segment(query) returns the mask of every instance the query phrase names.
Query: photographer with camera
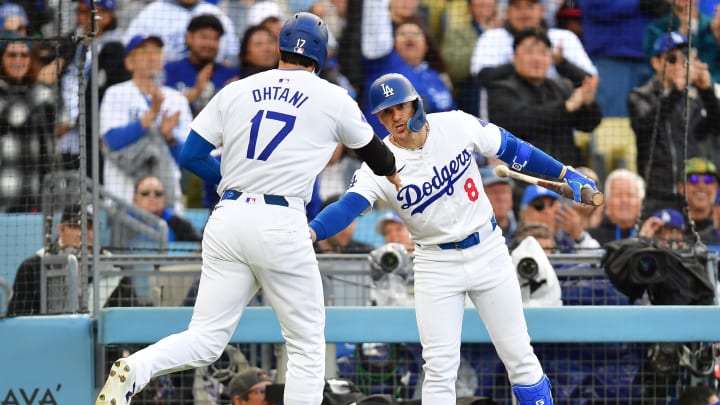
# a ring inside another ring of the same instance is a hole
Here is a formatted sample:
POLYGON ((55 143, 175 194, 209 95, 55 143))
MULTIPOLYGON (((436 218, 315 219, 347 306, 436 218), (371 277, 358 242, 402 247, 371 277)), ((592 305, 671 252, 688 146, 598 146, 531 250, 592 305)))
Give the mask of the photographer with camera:
POLYGON ((556 243, 553 234, 546 226, 538 224, 519 227, 515 240, 517 246, 512 250, 511 255, 516 271, 520 285, 523 305, 532 307, 541 306, 562 306, 561 291, 560 284, 556 273, 547 255, 553 252, 556 243))
POLYGON ((422 403, 449 404, 456 402, 455 382, 461 359, 460 348, 465 296, 469 296, 488 331, 507 372, 514 393, 520 405, 553 404, 550 382, 533 351, 525 320, 517 277, 501 230, 496 224, 491 204, 482 186, 482 178, 473 153, 501 159, 515 170, 561 179, 571 187, 576 201, 580 201, 581 189, 597 190, 594 182, 502 128, 460 111, 425 114, 422 100, 410 82, 401 74, 386 74, 371 84, 368 95, 372 110, 390 133, 384 142, 396 156, 398 172, 402 171, 404 185, 398 190, 387 186, 364 165, 355 173, 347 193, 337 202, 326 207, 309 223, 312 240, 321 240, 332 236, 379 200, 385 201, 404 220, 416 245, 413 262, 415 271, 414 298, 418 328, 423 351, 425 377, 422 388, 422 403))

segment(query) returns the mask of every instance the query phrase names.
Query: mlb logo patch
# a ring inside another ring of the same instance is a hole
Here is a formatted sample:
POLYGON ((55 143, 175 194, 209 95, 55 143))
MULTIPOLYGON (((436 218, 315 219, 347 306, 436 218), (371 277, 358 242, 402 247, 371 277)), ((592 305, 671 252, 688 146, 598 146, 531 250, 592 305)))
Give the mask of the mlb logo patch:
POLYGON ((256 202, 256 198, 254 197, 247 197, 245 200, 246 203, 251 204, 255 204, 256 202))

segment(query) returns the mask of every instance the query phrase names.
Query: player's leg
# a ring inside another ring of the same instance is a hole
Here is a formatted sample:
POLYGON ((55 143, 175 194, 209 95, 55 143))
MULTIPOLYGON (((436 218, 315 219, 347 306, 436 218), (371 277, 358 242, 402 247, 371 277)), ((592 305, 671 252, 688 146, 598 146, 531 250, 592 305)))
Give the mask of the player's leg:
MULTIPOLYGON (((137 393, 154 377, 185 369, 212 364, 221 354, 233 333, 248 301, 259 289, 253 274, 246 265, 237 261, 237 256, 230 259, 217 257, 228 256, 227 246, 237 246, 237 236, 229 232, 227 226, 217 226, 218 223, 234 224, 238 217, 216 221, 209 221, 205 231, 203 246, 203 262, 201 278, 192 318, 187 330, 167 337, 115 363, 96 403, 98 405, 110 404, 113 398, 120 404, 128 403, 131 396, 128 392, 137 393), (217 240, 223 240, 223 244, 218 244, 217 240)), ((231 210, 223 212, 226 216, 231 210)))
POLYGON ((307 220, 304 213, 288 213, 288 208, 276 208, 276 216, 283 216, 283 229, 266 229, 256 237, 263 248, 258 250, 258 256, 254 261, 253 269, 263 287, 263 293, 277 314, 286 345, 288 357, 287 372, 285 378, 284 405, 319 405, 322 401, 325 373, 325 314, 322 283, 316 257, 308 232, 307 220))
POLYGON ((430 404, 454 404, 456 400, 455 386, 460 360, 461 331, 466 287, 465 280, 465 268, 462 263, 462 251, 451 250, 443 251, 433 251, 417 249, 415 253, 414 264, 415 273, 414 284, 416 317, 425 365, 422 389, 422 402, 430 404))
POLYGON ((532 348, 525 320, 519 286, 512 261, 498 228, 480 249, 472 252, 476 254, 471 260, 483 271, 476 272, 476 278, 471 280, 471 289, 468 293, 487 329, 496 350, 507 371, 513 389, 521 405, 530 404, 535 405, 538 400, 543 399, 545 405, 552 405, 549 380, 544 376, 542 368, 532 348))

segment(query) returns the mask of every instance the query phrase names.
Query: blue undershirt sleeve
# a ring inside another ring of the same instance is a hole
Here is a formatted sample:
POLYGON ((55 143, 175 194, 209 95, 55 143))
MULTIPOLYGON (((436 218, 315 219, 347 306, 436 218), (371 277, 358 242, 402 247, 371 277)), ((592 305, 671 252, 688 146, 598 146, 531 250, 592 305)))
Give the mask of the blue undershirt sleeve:
POLYGON ((209 154, 215 147, 196 132, 191 130, 182 148, 180 155, 180 165, 209 183, 214 184, 219 184, 221 179, 220 162, 209 154))
POLYGON ((184 145, 185 144, 178 141, 174 146, 169 146, 168 144, 168 147, 174 160, 179 164, 180 164, 181 153, 184 145))
POLYGON ((114 128, 106 132, 103 138, 108 147, 113 151, 116 151, 129 145, 141 138, 146 132, 139 119, 129 123, 128 125, 114 128))
POLYGON ((348 192, 337 201, 327 206, 308 224, 315 231, 318 241, 326 239, 333 236, 344 229, 352 223, 359 215, 370 207, 370 202, 358 193, 348 192))
POLYGON ((511 168, 517 171, 529 172, 535 174, 540 174, 556 178, 560 178, 565 165, 546 153, 540 149, 535 147, 531 144, 516 137, 511 133, 503 128, 499 127, 501 136, 501 144, 496 156, 504 162, 509 164, 511 168))

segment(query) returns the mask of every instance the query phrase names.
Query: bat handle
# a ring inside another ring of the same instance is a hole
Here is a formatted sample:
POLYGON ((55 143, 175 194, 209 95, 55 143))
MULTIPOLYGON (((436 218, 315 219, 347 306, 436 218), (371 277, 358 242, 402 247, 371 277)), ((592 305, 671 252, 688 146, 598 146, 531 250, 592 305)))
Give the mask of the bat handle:
POLYGON ((587 187, 581 189, 581 202, 588 205, 595 206, 601 206, 604 202, 604 194, 601 192, 592 189, 592 188, 587 187))

